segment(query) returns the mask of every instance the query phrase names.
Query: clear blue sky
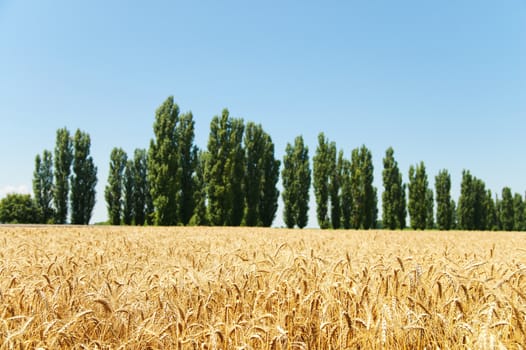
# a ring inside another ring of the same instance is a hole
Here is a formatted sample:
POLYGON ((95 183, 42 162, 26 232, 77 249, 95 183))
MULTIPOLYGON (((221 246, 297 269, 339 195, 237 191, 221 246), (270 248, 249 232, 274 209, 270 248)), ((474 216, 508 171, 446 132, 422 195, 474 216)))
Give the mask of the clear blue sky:
MULTIPOLYGON (((119 145, 131 154, 136 147, 147 147, 151 138, 155 110, 168 95, 174 95, 181 111, 192 111, 196 121, 196 144, 206 148, 210 120, 226 106, 233 116, 261 123, 274 139, 278 158, 282 158, 286 143, 302 133, 313 156, 321 130, 349 156, 352 149, 363 144, 372 149, 375 168, 375 184, 382 193, 381 173, 384 151, 392 145, 406 182, 409 165, 424 160, 433 187, 435 174, 444 167, 452 173, 454 197, 458 196, 462 169, 468 169, 499 194, 503 186, 510 186, 514 192, 525 193, 526 183, 526 0, 368 1, 150 1, 28 1, 0 0, 0 198, 10 191, 30 191, 35 154, 54 147, 55 131, 64 125, 74 132, 78 127, 92 135, 92 154, 98 168, 97 202, 93 221, 103 221, 107 216, 103 193, 107 178, 110 149, 119 145)), ((313 204, 309 226, 317 226, 313 204)), ((282 225, 281 207, 275 225, 282 225)))

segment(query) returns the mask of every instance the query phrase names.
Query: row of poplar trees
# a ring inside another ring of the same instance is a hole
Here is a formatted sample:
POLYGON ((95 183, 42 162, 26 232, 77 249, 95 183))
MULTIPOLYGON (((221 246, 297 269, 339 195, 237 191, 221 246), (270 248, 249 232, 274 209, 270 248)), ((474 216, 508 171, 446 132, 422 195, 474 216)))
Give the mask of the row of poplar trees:
POLYGON ((89 134, 77 129, 73 137, 67 128, 61 128, 56 131, 56 142, 54 153, 48 150, 44 150, 42 155, 38 154, 35 158, 35 168, 33 176, 33 185, 34 201, 36 205, 38 218, 33 218, 33 222, 63 224, 68 222, 68 213, 70 213, 70 223, 83 225, 89 223, 95 204, 95 187, 97 183, 97 169, 90 154, 91 141, 89 134))
POLYGON ((105 196, 111 224, 148 224, 168 226, 178 225, 251 226, 271 226, 276 214, 279 193, 277 186, 279 175, 280 161, 274 158, 274 144, 270 136, 257 124, 230 117, 228 110, 223 110, 221 116, 215 116, 211 122, 207 150, 199 150, 194 143, 194 122, 192 112, 182 113, 171 95, 157 110, 153 127, 154 135, 148 150, 136 149, 132 161, 121 148, 114 148, 110 157, 110 167, 105 196))
MULTIPOLYGON (((391 229, 405 229, 407 214, 409 214, 411 228, 424 230, 436 228, 442 230, 458 229, 467 230, 526 230, 526 202, 518 192, 513 195, 509 187, 503 188, 501 198, 495 197, 482 180, 476 178, 467 170, 463 171, 460 195, 457 206, 451 195, 451 176, 447 170, 442 170, 435 176, 435 192, 430 188, 424 162, 409 167, 409 184, 404 183, 392 148, 388 148, 384 157, 382 177, 384 189, 382 196, 382 216, 381 227, 391 229)), ((313 161, 313 178, 317 209, 316 210, 318 223, 321 228, 348 228, 365 229, 377 227, 377 191, 373 184, 373 169, 371 152, 364 146, 354 149, 349 160, 345 159, 341 150, 337 152, 336 144, 329 141, 321 132, 318 137, 318 144, 313 161)))

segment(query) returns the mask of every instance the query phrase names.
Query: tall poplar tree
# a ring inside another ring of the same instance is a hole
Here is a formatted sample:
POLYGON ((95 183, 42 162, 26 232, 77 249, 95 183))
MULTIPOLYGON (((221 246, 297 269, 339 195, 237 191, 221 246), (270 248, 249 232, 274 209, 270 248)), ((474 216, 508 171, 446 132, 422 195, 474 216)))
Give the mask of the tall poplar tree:
POLYGON ((274 158, 274 145, 269 135, 263 130, 261 125, 250 122, 247 123, 244 142, 246 155, 245 166, 245 181, 246 203, 244 221, 245 225, 250 226, 270 226, 275 216, 279 192, 276 187, 279 175, 279 170, 280 162, 274 158))
POLYGON ((406 200, 405 193, 406 187, 402 180, 402 175, 398 167, 398 164, 394 157, 394 150, 390 147, 389 147, 383 160, 384 169, 382 174, 383 178, 384 191, 382 195, 382 219, 383 227, 393 230, 396 229, 404 229, 406 222, 406 200))
POLYGON ((428 188, 426 192, 426 229, 433 229, 434 227, 434 197, 433 192, 432 190, 428 188))
POLYGON ((35 161, 35 166, 33 182, 33 188, 34 196, 39 215, 40 223, 48 224, 52 222, 54 214, 54 210, 52 205, 53 197, 53 166, 52 155, 50 151, 44 149, 42 156, 37 155, 35 161))
POLYGON ((105 198, 107 206, 109 221, 110 225, 120 225, 122 217, 123 195, 123 184, 124 172, 127 161, 127 156, 125 152, 122 148, 113 148, 110 155, 110 161, 108 178, 108 182, 105 189, 105 198))
POLYGON ((179 187, 177 174, 179 169, 178 144, 176 129, 177 124, 179 120, 179 107, 174 102, 173 96, 169 96, 156 111, 155 121, 153 126, 155 138, 151 140, 148 156, 148 180, 150 187, 150 191, 155 209, 154 218, 155 224, 164 226, 177 225, 178 221, 178 211, 177 202, 179 187))
POLYGON ((320 228, 325 229, 330 228, 330 220, 328 215, 329 195, 330 178, 333 167, 331 163, 330 150, 331 144, 322 132, 318 136, 318 143, 315 154, 313 158, 313 184, 316 202, 316 206, 317 218, 320 228))
POLYGON ((352 151, 351 160, 351 188, 352 198, 351 221, 351 226, 356 229, 368 229, 376 227, 377 213, 377 193, 376 189, 373 185, 373 174, 374 170, 372 160, 372 154, 363 144, 361 148, 357 148, 352 151))
POLYGON ((64 224, 67 222, 68 210, 69 188, 69 183, 71 170, 71 166, 73 159, 73 153, 72 144, 69 131, 65 128, 57 129, 56 138, 56 144, 54 152, 55 168, 55 181, 53 201, 55 206, 55 224, 64 224))
POLYGON ((202 151, 198 151, 195 171, 194 176, 195 191, 194 192, 194 204, 195 202, 194 212, 189 224, 195 226, 205 226, 209 224, 207 216, 207 209, 206 205, 207 199, 207 185, 205 179, 205 169, 207 153, 202 151))
POLYGON ((500 221, 502 230, 507 231, 512 231, 515 225, 514 220, 514 206, 512 192, 509 187, 504 187, 502 190, 502 197, 500 203, 500 221))
POLYGON ((449 230, 453 228, 454 210, 452 206, 453 203, 451 197, 451 178, 449 172, 444 169, 439 172, 435 178, 435 187, 437 208, 436 219, 437 226, 439 230, 449 230))
POLYGON ((458 206, 458 223, 460 228, 464 230, 486 230, 487 228, 488 215, 487 192, 483 181, 475 177, 468 171, 464 170, 462 174, 461 191, 458 206))
POLYGON ((514 222, 514 230, 517 231, 524 231, 525 229, 525 205, 522 197, 519 193, 515 193, 514 198, 513 196, 514 222))
POLYGON ((177 202, 179 212, 178 215, 180 223, 187 226, 193 214, 195 205, 194 191, 195 193, 194 175, 197 162, 197 148, 194 144, 195 124, 192 113, 188 112, 180 116, 179 123, 176 130, 177 134, 179 162, 178 176, 180 180, 180 188, 178 192, 177 202))
POLYGON ((259 215, 258 225, 265 227, 270 227, 274 221, 278 207, 279 191, 277 187, 277 184, 279 180, 280 160, 275 158, 275 146, 270 135, 265 133, 264 138, 263 169, 264 174, 263 178, 261 199, 259 203, 258 211, 259 215))
POLYGON ((221 117, 216 116, 212 119, 208 144, 208 154, 206 158, 205 179, 207 186, 208 208, 208 217, 212 225, 221 226, 239 226, 243 220, 245 198, 243 190, 244 174, 244 150, 242 144, 244 128, 243 119, 230 118, 228 110, 224 108, 221 117))
POLYGON ((133 199, 134 207, 133 209, 135 225, 145 225, 147 214, 147 205, 148 199, 151 203, 151 198, 148 186, 147 173, 147 157, 146 150, 142 149, 135 149, 133 162, 134 174, 134 184, 133 199))
POLYGON ((288 228, 292 228, 296 225, 300 228, 304 227, 308 224, 309 192, 311 181, 311 172, 309 163, 308 148, 304 143, 302 136, 295 137, 294 147, 289 143, 287 144, 283 163, 282 177, 283 191, 282 196, 284 204, 284 221, 288 228))
POLYGON ((88 225, 90 221, 95 203, 96 190, 95 189, 97 182, 97 168, 94 164, 90 151, 91 142, 90 135, 77 129, 73 141, 73 172, 71 180, 71 222, 74 224, 88 225))
POLYGON ((134 206, 135 193, 135 174, 134 163, 133 159, 128 159, 125 167, 123 181, 124 196, 123 197, 123 223, 126 225, 131 225, 135 216, 134 212, 135 204, 134 206))
POLYGON ((428 181, 424 163, 420 162, 416 167, 410 165, 409 174, 409 201, 408 206, 411 224, 412 229, 422 230, 427 227, 426 221, 428 217, 429 209, 428 181))
POLYGON ((331 142, 329 150, 331 169, 329 183, 329 194, 331 218, 331 224, 333 229, 339 229, 341 226, 341 218, 342 214, 341 209, 340 195, 341 185, 341 180, 343 169, 343 151, 341 151, 337 154, 336 144, 333 142, 331 142))
POLYGON ((341 163, 341 172, 340 183, 341 189, 340 194, 341 216, 341 223, 344 229, 350 229, 352 226, 352 222, 351 218, 353 205, 351 175, 351 162, 343 157, 343 152, 340 152, 339 157, 339 163, 341 163))

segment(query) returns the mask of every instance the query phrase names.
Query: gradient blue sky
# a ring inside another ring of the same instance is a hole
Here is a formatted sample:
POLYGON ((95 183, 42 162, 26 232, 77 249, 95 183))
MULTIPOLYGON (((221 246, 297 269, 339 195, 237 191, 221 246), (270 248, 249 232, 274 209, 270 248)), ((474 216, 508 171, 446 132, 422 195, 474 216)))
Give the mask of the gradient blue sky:
MULTIPOLYGON (((261 123, 275 140, 277 157, 282 158, 286 143, 302 133, 313 156, 320 130, 349 156, 352 149, 363 144, 372 149, 375 168, 375 184, 382 193, 382 159, 387 148, 392 145, 406 182, 409 165, 424 161, 433 187, 435 174, 444 167, 452 173, 454 197, 458 196, 462 169, 467 169, 486 182, 489 188, 500 193, 503 186, 510 186, 514 192, 525 193, 526 181, 526 0, 481 1, 262 1, 28 1, 0 0, 0 197, 11 191, 30 191, 35 154, 54 147, 55 131, 61 127, 86 130, 92 137, 92 154, 98 168, 97 202, 92 221, 103 221, 107 216, 103 193, 107 178, 110 149, 118 145, 131 154, 136 147, 147 147, 151 138, 155 110, 168 95, 174 95, 181 111, 192 111, 196 121, 196 144, 206 148, 210 120, 226 106, 233 116, 261 123)), ((309 226, 317 226, 313 204, 309 226)), ((281 207, 275 225, 282 225, 281 207)))

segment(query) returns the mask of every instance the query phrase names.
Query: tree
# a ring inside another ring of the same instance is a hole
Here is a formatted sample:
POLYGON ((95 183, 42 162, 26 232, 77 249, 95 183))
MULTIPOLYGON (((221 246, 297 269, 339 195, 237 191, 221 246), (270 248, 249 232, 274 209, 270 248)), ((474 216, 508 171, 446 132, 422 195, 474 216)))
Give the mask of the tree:
POLYGON ((73 172, 71 180, 71 206, 72 210, 71 217, 71 223, 76 224, 87 225, 90 221, 95 203, 96 192, 95 187, 97 183, 97 168, 94 164, 93 159, 90 155, 90 148, 91 144, 90 135, 77 129, 73 141, 73 172))
POLYGON ((497 210, 495 201, 493 200, 493 196, 491 191, 487 189, 486 194, 486 195, 484 199, 484 204, 483 204, 485 208, 484 210, 486 214, 485 225, 485 229, 490 230, 496 230, 498 229, 498 225, 497 210))
POLYGON ((525 205, 522 197, 519 193, 515 193, 513 200, 514 218, 514 230, 517 231, 524 231, 525 229, 525 205))
POLYGON ((37 204, 31 198, 29 194, 22 194, 12 193, 0 200, 0 222, 3 223, 16 224, 37 223, 38 219, 38 211, 37 204))
POLYGON ((282 196, 284 203, 284 221, 288 228, 292 228, 296 225, 300 228, 304 227, 308 224, 309 194, 311 176, 311 172, 309 164, 308 147, 304 145, 302 135, 295 138, 294 146, 287 144, 283 163, 282 177, 283 191, 282 196))
POLYGON ((179 107, 174 102, 173 96, 169 96, 156 111, 155 120, 153 127, 155 138, 150 141, 150 145, 148 157, 148 180, 150 187, 150 191, 155 209, 154 220, 155 224, 164 226, 175 225, 178 223, 178 212, 177 203, 179 187, 178 181, 179 155, 176 127, 179 120, 179 107))
POLYGON ((341 164, 341 172, 340 183, 341 189, 340 194, 341 216, 341 223, 344 229, 351 229, 351 219, 353 203, 352 196, 351 171, 351 165, 349 160, 343 158, 343 152, 340 152, 339 157, 339 164, 341 164))
POLYGON ((428 182, 427 176, 424 163, 420 162, 416 167, 410 165, 409 174, 409 201, 408 206, 411 224, 412 229, 421 230, 425 229, 428 225, 426 225, 426 221, 429 215, 429 205, 428 182))
POLYGON ((350 171, 351 171, 351 191, 352 195, 351 226, 356 229, 368 229, 376 227, 377 213, 377 194, 376 189, 373 185, 373 173, 372 154, 363 144, 361 148, 357 148, 352 151, 350 171))
POLYGON ((384 191, 382 195, 382 222, 384 228, 388 228, 392 230, 397 229, 404 229, 406 220, 406 204, 405 193, 406 187, 402 180, 402 175, 398 167, 398 164, 394 158, 394 150, 390 147, 389 147, 383 160, 384 169, 382 174, 383 178, 384 191))
POLYGON ((258 209, 259 217, 258 224, 264 227, 270 227, 274 220, 278 207, 279 191, 277 187, 277 184, 279 180, 280 160, 275 159, 275 146, 269 134, 264 134, 264 140, 263 170, 262 196, 260 200, 258 209))
POLYGON ((343 151, 340 151, 337 156, 336 144, 333 141, 330 145, 329 152, 331 168, 329 182, 329 194, 331 218, 331 224, 333 229, 339 229, 341 226, 341 218, 342 214, 341 209, 340 194, 341 184, 341 180, 343 169, 343 151))
POLYGON ((179 121, 176 131, 178 140, 179 170, 178 176, 180 180, 180 189, 178 192, 177 204, 179 212, 178 213, 179 222, 184 225, 188 224, 193 214, 195 205, 194 198, 195 187, 194 180, 194 174, 197 163, 197 148, 194 144, 194 132, 195 124, 192 113, 190 112, 181 115, 179 121))
POLYGON ((123 182, 124 172, 127 161, 127 156, 125 152, 122 148, 113 148, 110 157, 110 162, 108 180, 105 190, 105 197, 107 205, 109 221, 111 225, 120 225, 122 217, 123 193, 123 182))
POLYGON ((42 158, 38 154, 35 159, 35 166, 33 182, 33 188, 34 196, 40 219, 39 222, 45 224, 52 223, 54 215, 54 210, 52 206, 53 196, 53 168, 52 155, 50 151, 44 150, 42 158))
POLYGON ((194 192, 194 204, 195 202, 194 212, 189 224, 195 226, 203 226, 208 225, 206 201, 207 201, 207 187, 205 179, 205 168, 207 153, 199 150, 197 157, 196 166, 194 176, 195 191, 194 192))
POLYGON ((243 219, 245 198, 243 191, 244 173, 245 169, 244 162, 244 150, 242 145, 244 126, 242 119, 230 118, 228 110, 224 108, 220 119, 217 115, 212 119, 208 144, 208 156, 206 157, 205 178, 207 185, 208 209, 208 217, 212 225, 221 226, 239 226, 243 219))
POLYGON ((134 185, 133 198, 133 209, 135 225, 144 225, 146 221, 146 217, 149 215, 147 202, 151 202, 150 190, 149 190, 147 176, 147 154, 145 149, 135 149, 133 163, 134 174, 133 181, 134 185))
POLYGON ((434 203, 433 192, 432 190, 428 188, 426 192, 426 229, 433 229, 434 227, 434 203))
POLYGON ((504 187, 502 190, 502 197, 500 203, 500 221, 502 230, 507 231, 512 231, 515 225, 514 220, 514 206, 512 194, 510 187, 504 187))
POLYGON ((131 160, 127 160, 124 172, 123 183, 124 194, 123 199, 123 223, 126 225, 132 225, 133 221, 135 215, 134 210, 135 205, 134 204, 135 195, 134 194, 135 190, 134 177, 135 179, 134 161, 130 159, 131 160))
POLYGON ((437 209, 436 220, 437 226, 439 230, 449 230, 453 228, 453 217, 454 210, 452 206, 453 202, 451 198, 451 179, 450 175, 448 171, 444 169, 445 170, 441 170, 435 178, 435 186, 437 209))
POLYGON ((279 176, 279 170, 280 162, 274 158, 274 145, 270 136, 263 129, 261 125, 250 122, 247 123, 244 141, 246 154, 245 165, 245 182, 246 202, 244 220, 245 225, 250 226, 270 226, 274 219, 277 208, 277 201, 279 196, 279 192, 276 187, 279 176))
POLYGON ((464 170, 462 174, 461 192, 458 205, 458 223, 460 228, 464 230, 485 230, 487 227, 487 194, 484 182, 471 175, 470 171, 464 170))
POLYGON ((69 191, 69 179, 71 171, 71 166, 73 159, 73 153, 72 144, 69 131, 65 128, 57 129, 56 138, 56 144, 54 152, 55 166, 55 181, 53 201, 55 206, 55 223, 60 224, 65 224, 67 220, 69 191))
POLYGON ((317 207, 316 208, 318 224, 319 224, 320 228, 325 229, 329 228, 330 222, 328 214, 329 194, 329 182, 333 165, 331 164, 330 149, 331 146, 328 140, 322 132, 318 136, 318 145, 313 160, 313 185, 317 207))

